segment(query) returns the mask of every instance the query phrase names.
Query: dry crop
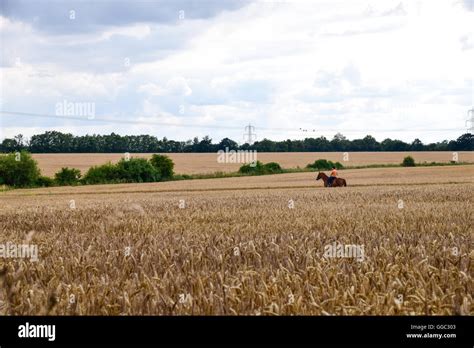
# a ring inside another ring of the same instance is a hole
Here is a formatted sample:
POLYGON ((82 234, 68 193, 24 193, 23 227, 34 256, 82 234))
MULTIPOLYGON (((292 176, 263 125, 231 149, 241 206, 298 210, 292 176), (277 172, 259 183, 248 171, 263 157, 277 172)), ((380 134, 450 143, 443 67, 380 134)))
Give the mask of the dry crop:
POLYGON ((314 182, 311 173, 163 183, 84 187, 10 191, 0 195, 0 243, 34 244, 39 247, 39 261, 18 258, 0 258, 0 314, 120 315, 143 314, 347 315, 391 314, 468 315, 473 313, 472 288, 472 199, 473 195, 472 168, 450 168, 454 179, 440 168, 425 168, 372 170, 381 176, 372 186, 368 180, 357 181, 356 176, 370 171, 343 172, 345 177, 353 177, 345 189, 324 189, 314 182), (324 250, 335 243, 363 248, 363 257, 327 257, 324 250), (427 181, 407 175, 392 186, 393 173, 421 171, 427 181), (433 170, 437 181, 427 174, 433 170))
MULTIPOLYGON (((400 164, 404 157, 410 155, 418 162, 441 162, 446 163, 453 160, 453 152, 432 152, 350 152, 346 154, 337 152, 261 153, 257 153, 257 159, 265 163, 272 162, 277 162, 284 168, 294 168, 298 166, 302 168, 320 158, 341 162, 345 166, 367 165, 374 164, 400 164)), ((84 174, 90 166, 103 164, 109 161, 116 162, 123 158, 124 154, 92 153, 94 154, 32 154, 38 162, 43 174, 48 176, 52 176, 63 167, 72 167, 80 169, 84 174)), ((242 163, 218 163, 217 153, 172 153, 167 155, 175 162, 175 172, 183 174, 210 173, 218 171, 228 172, 237 171, 242 163)), ((460 150, 457 154, 459 162, 474 162, 474 153, 460 150)), ((151 154, 130 154, 135 157, 151 158, 151 154)))

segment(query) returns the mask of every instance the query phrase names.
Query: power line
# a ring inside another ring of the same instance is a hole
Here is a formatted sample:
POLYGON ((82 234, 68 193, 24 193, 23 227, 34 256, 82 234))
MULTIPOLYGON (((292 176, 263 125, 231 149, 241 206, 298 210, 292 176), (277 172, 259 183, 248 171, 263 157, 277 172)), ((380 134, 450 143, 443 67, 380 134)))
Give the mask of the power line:
MULTIPOLYGON (((121 124, 148 125, 154 125, 171 127, 200 128, 227 129, 241 130, 242 126, 231 126, 209 125, 187 124, 175 124, 163 122, 150 121, 109 118, 63 115, 43 114, 12 111, 0 110, 0 114, 15 115, 40 118, 67 119, 88 122, 101 122, 121 124)), ((257 129, 279 131, 298 131, 298 129, 286 128, 270 128, 257 126, 257 129)), ((136 118, 145 118, 150 116, 139 116, 136 118)))
MULTIPOLYGON (((135 120, 97 117, 90 118, 83 116, 60 115, 32 113, 12 111, 0 110, 0 114, 18 116, 23 116, 41 118, 46 118, 66 120, 73 120, 85 122, 102 122, 114 124, 152 125, 161 126, 181 128, 223 129, 242 130, 241 126, 204 125, 194 124, 175 124, 163 122, 140 120, 135 120)), ((297 132, 301 134, 334 132, 347 133, 381 132, 439 132, 460 131, 464 128, 412 129, 403 128, 393 129, 371 129, 367 128, 361 129, 324 129, 312 128, 308 129, 298 128, 269 127, 257 126, 249 126, 244 127, 246 131, 253 135, 257 135, 252 132, 256 129, 264 131, 283 132, 297 132), (246 127, 252 127, 250 130, 246 127)), ((140 116, 137 118, 146 117, 150 117, 148 116, 140 116)))
POLYGON ((465 122, 466 127, 468 123, 469 123, 470 121, 471 125, 468 129, 469 131, 474 132, 474 108, 468 110, 468 118, 465 122))
POLYGON ((255 133, 251 133, 255 131, 255 127, 250 124, 244 128, 247 133, 245 134, 244 135, 244 141, 250 145, 252 145, 256 140, 256 135, 255 133))
POLYGON ((81 116, 60 115, 42 114, 30 113, 10 111, 0 111, 0 113, 5 114, 33 117, 43 118, 66 119, 82 121, 93 122, 101 122, 121 124, 136 124, 152 125, 174 127, 199 128, 207 128, 230 129, 234 129, 239 130, 242 128, 240 127, 209 125, 204 125, 176 124, 162 122, 137 120, 118 119, 102 118, 92 117, 94 118, 89 118, 81 116))

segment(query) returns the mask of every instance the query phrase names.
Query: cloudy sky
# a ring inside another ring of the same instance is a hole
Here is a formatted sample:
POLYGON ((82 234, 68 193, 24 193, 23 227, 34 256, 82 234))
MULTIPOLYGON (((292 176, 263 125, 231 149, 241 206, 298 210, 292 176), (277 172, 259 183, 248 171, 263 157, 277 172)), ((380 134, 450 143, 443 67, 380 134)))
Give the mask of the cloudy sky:
POLYGON ((48 130, 66 131, 77 135, 91 133, 149 134, 181 140, 210 135, 215 141, 227 136, 243 142, 245 124, 253 124, 258 139, 296 139, 324 135, 330 138, 338 131, 352 139, 370 134, 380 141, 387 137, 411 141, 416 137, 426 142, 456 138, 467 131, 468 110, 474 106, 474 0, 382 1, 340 1, 328 0, 252 1, 230 0, 163 1, 101 0, 89 1, 1 0, 0 24, 1 138, 23 133, 27 137, 48 130))

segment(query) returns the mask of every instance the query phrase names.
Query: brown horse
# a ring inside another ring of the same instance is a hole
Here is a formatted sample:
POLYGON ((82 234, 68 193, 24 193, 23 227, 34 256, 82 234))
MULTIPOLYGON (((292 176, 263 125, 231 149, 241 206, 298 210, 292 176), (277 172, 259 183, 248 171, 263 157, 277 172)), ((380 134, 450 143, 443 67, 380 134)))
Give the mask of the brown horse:
POLYGON ((325 173, 321 172, 319 172, 317 177, 316 180, 322 179, 325 187, 338 187, 347 186, 346 184, 346 180, 342 178, 335 178, 333 181, 331 186, 328 186, 328 182, 329 178, 325 173))

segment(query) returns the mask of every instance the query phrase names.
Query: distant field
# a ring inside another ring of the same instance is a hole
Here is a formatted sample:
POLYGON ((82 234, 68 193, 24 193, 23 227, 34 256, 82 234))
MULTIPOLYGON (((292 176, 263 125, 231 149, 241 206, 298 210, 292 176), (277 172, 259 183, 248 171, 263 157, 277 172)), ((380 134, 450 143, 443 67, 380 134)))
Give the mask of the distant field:
MULTIPOLYGON (((303 167, 317 159, 323 158, 334 161, 338 161, 345 165, 350 166, 374 164, 390 164, 401 163, 404 157, 410 155, 415 158, 415 162, 450 162, 453 157, 453 152, 348 152, 348 161, 344 161, 344 152, 300 152, 292 153, 286 152, 284 153, 257 153, 257 159, 263 162, 277 162, 285 168, 303 167)), ((123 153, 117 154, 34 154, 33 156, 39 163, 43 175, 52 176, 62 167, 72 167, 80 169, 83 174, 89 167, 105 163, 109 161, 116 162, 124 157, 123 153)), ((176 172, 182 174, 210 173, 218 171, 227 172, 237 171, 241 164, 229 163, 217 163, 217 153, 206 153, 202 154, 194 153, 173 153, 168 155, 174 160, 176 172)), ((458 160, 464 162, 474 162, 474 152, 458 152, 458 160)), ((132 157, 142 157, 149 158, 152 154, 131 154, 132 157)))
POLYGON ((306 173, 138 184, 126 184, 13 190, 0 193, 0 243, 30 243, 38 246, 38 261, 0 257, 0 315, 136 315, 205 314, 290 315, 472 315, 474 311, 472 293, 472 231, 474 180, 474 166, 364 169, 343 171, 349 186, 342 188, 326 188, 314 180, 315 173, 306 173), (325 249, 337 244, 358 248, 360 259, 350 256, 325 256, 325 249))
MULTIPOLYGON (((260 176, 238 177, 219 179, 191 180, 160 182, 155 183, 99 185, 75 186, 76 187, 67 186, 47 188, 21 189, 3 192, 2 196, 15 197, 26 195, 32 201, 37 197, 45 195, 78 195, 118 193, 148 193, 202 191, 248 190, 255 189, 286 189, 301 188, 324 189, 321 181, 315 182, 316 173, 310 172, 304 173, 296 173, 260 176)), ((375 187, 380 186, 388 186, 401 187, 409 185, 446 184, 450 183, 463 184, 474 184, 474 166, 467 166, 420 167, 410 168, 372 168, 342 171, 341 176, 347 180, 348 187, 361 186, 375 187)), ((9 204, 1 208, 7 210, 9 204)))

